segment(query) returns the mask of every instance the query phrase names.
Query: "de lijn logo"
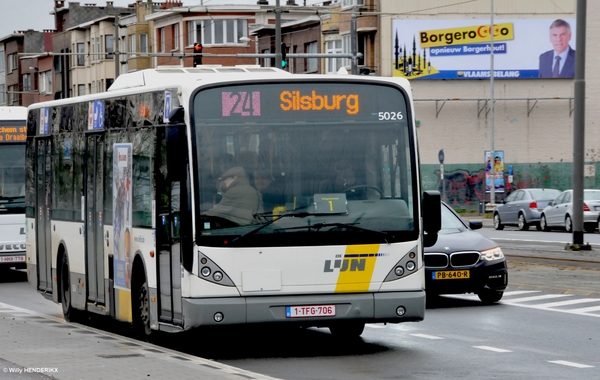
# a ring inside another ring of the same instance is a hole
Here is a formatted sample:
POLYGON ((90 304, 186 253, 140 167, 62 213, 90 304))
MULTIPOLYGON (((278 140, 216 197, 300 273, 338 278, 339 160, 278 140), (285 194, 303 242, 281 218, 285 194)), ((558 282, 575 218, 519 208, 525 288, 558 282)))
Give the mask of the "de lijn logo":
POLYGON ((324 265, 324 272, 332 272, 337 271, 342 272, 365 271, 367 267, 367 260, 369 259, 373 260, 381 256, 385 256, 388 254, 382 253, 364 253, 360 254, 346 254, 342 259, 340 254, 335 257, 340 257, 333 260, 325 260, 324 265))

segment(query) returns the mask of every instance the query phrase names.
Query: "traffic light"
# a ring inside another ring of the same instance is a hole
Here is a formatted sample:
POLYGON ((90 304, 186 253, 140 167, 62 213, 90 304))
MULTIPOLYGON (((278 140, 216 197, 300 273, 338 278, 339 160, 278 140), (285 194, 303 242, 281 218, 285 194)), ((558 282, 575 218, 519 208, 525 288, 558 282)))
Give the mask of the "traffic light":
POLYGON ((282 69, 286 68, 288 64, 287 58, 286 55, 287 51, 287 47, 286 43, 281 43, 281 52, 282 60, 281 65, 282 69))
POLYGON ((203 48, 202 44, 196 42, 195 44, 194 42, 194 50, 193 63, 193 67, 195 67, 199 65, 202 65, 202 55, 201 55, 203 48))

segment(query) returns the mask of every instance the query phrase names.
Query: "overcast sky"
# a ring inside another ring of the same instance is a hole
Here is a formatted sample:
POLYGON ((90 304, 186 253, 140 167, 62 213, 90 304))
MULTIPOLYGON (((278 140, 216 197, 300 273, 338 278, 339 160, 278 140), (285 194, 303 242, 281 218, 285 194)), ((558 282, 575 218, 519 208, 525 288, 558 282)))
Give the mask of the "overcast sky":
MULTIPOLYGON (((33 29, 37 31, 41 31, 45 29, 54 29, 54 19, 50 14, 53 10, 54 4, 54 0, 0 0, 2 7, 0 14, 0 38, 7 36, 15 31, 22 30, 33 29)), ((256 4, 258 0, 183 0, 183 6, 201 5, 232 4, 256 4)), ((78 2, 81 4, 94 3, 99 6, 106 5, 106 0, 80 0, 70 2, 78 2)), ((135 2, 135 0, 114 0, 114 5, 122 7, 135 2)), ((306 0, 307 5, 316 4, 320 4, 324 0, 306 0)), ((296 4, 300 5, 304 5, 304 0, 296 0, 296 4)), ((276 0, 268 0, 270 5, 275 5, 276 0)), ((280 0, 280 5, 285 5, 287 0, 280 0)), ((70 1, 66 0, 66 4, 70 1)))

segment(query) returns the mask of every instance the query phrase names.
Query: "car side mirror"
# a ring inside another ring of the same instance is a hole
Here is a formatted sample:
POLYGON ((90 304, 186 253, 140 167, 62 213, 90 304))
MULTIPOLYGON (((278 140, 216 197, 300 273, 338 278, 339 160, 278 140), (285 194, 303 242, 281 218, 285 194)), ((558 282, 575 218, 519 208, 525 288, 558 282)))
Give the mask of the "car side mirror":
POLYGON ((473 230, 481 229, 483 226, 483 222, 480 220, 470 220, 469 223, 469 227, 473 230))

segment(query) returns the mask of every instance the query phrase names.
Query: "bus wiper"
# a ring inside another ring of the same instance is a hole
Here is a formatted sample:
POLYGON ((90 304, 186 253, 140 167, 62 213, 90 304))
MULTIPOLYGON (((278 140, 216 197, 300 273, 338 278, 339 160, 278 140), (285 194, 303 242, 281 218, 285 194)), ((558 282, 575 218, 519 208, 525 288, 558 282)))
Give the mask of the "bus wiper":
MULTIPOLYGON (((352 223, 318 223, 309 227, 316 228, 317 231, 322 228, 327 227, 338 227, 345 228, 358 231, 371 233, 380 235, 384 235, 385 237, 389 237, 394 238, 394 235, 388 232, 369 229, 361 227, 356 226, 352 223)), ((387 239, 386 242, 387 244, 387 239)))
POLYGON ((20 196, 0 196, 0 200, 6 200, 10 201, 13 200, 24 199, 24 196, 22 195, 20 196))
POLYGON ((384 241, 388 244, 387 238, 389 237, 393 239, 394 235, 388 232, 381 231, 364 228, 355 226, 354 223, 317 223, 312 225, 292 227, 286 228, 286 230, 296 230, 305 229, 318 231, 323 228, 328 227, 335 227, 346 228, 352 230, 358 231, 365 232, 377 235, 384 235, 384 241))
POLYGON ((281 218, 286 217, 296 217, 303 218, 314 214, 306 212, 301 212, 297 213, 278 214, 277 217, 267 222, 252 230, 233 239, 232 238, 231 244, 241 240, 250 235, 254 234, 264 228, 272 224, 281 218))

